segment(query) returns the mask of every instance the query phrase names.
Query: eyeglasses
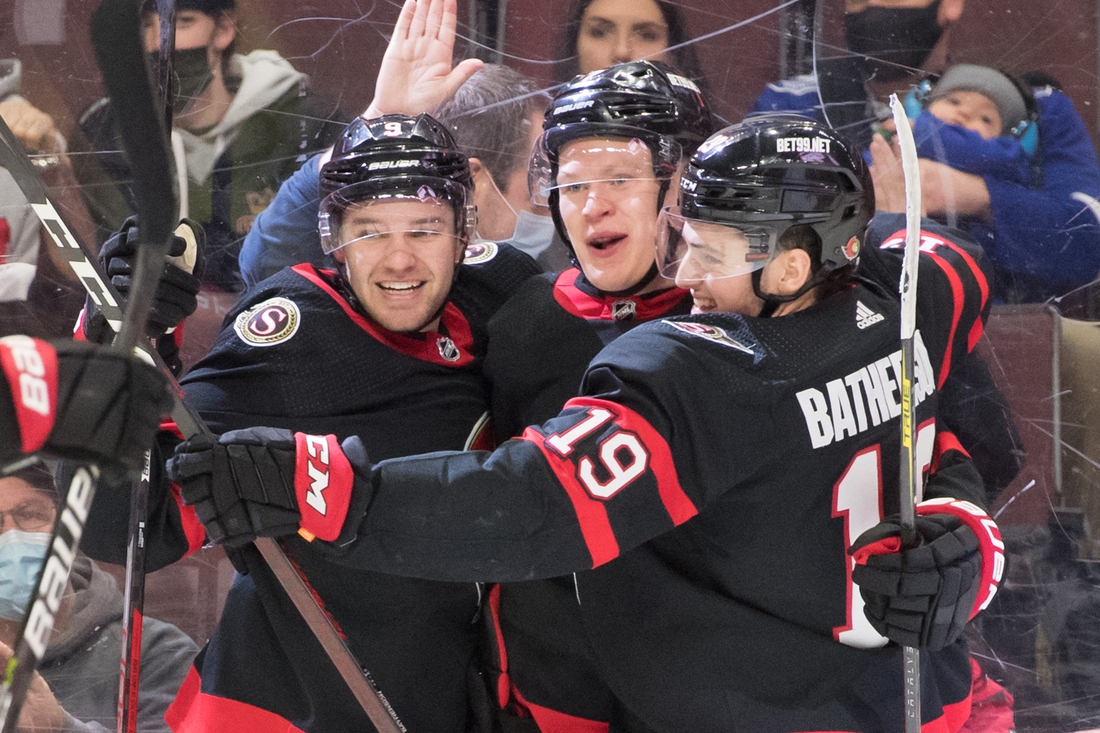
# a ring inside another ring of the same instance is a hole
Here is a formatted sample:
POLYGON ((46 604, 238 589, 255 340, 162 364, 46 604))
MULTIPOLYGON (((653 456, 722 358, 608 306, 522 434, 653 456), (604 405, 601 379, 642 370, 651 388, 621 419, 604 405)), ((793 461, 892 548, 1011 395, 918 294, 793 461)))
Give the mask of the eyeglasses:
POLYGON ((39 502, 26 502, 8 510, 0 510, 0 528, 5 527, 5 517, 10 517, 12 522, 19 530, 31 532, 51 529, 56 516, 56 510, 51 506, 47 506, 39 502))

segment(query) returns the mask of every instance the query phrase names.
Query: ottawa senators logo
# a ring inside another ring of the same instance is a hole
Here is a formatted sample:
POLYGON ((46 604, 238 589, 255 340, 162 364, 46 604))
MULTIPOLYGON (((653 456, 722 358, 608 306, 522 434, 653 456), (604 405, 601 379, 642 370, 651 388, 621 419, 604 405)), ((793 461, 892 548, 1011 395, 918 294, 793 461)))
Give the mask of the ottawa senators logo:
POLYGON ((751 355, 755 354, 753 350, 730 336, 724 329, 714 326, 698 323, 675 321, 664 321, 669 325, 681 331, 692 335, 701 337, 751 355))
POLYGON ((499 250, 498 244, 488 241, 469 244, 466 248, 463 263, 470 265, 476 265, 491 261, 497 254, 499 250))
POLYGON ((251 346, 266 347, 288 340, 296 334, 300 321, 300 311, 294 302, 282 297, 274 297, 254 306, 239 314, 234 322, 234 329, 240 339, 251 346))

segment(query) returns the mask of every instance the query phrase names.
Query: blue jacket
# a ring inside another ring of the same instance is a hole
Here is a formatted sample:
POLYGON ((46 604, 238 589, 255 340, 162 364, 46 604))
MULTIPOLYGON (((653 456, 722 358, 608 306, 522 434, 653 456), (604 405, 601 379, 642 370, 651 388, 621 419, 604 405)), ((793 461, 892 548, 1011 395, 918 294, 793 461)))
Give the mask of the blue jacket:
MULTIPOLYGON (((1038 187, 995 173, 981 173, 989 191, 993 223, 964 219, 958 224, 985 248, 994 266, 993 296, 1000 302, 1040 302, 1094 280, 1100 270, 1100 165, 1086 126, 1066 95, 1048 86, 1034 90, 1039 112, 1038 187)), ((820 100, 812 77, 804 76, 768 85, 751 111, 794 111, 822 120, 820 100)))

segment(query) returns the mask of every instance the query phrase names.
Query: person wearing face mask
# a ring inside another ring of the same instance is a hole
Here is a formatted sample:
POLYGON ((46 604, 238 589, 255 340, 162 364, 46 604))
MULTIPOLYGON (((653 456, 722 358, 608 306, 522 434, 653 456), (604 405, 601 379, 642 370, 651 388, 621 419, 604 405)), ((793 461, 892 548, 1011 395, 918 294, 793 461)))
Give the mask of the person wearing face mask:
MULTIPOLYGON (((1100 221, 1092 212, 1100 195, 1100 163, 1085 124, 1066 95, 1050 86, 1033 87, 1036 109, 1033 122, 1037 135, 1032 162, 1038 174, 1026 183, 957 169, 935 159, 921 160, 922 197, 928 215, 941 221, 953 221, 958 217, 981 223, 985 230, 978 241, 989 254, 995 273, 992 285, 995 301, 1012 303, 1041 302, 1092 281, 1100 270, 1100 221)), ((844 21, 849 57, 817 61, 817 80, 810 74, 768 85, 751 111, 796 111, 851 132, 860 148, 868 146, 874 125, 889 114, 883 103, 890 92, 904 94, 928 73, 942 71, 947 64, 951 26, 962 18, 965 0, 846 0, 844 21)))
MULTIPOLYGON (((235 0, 178 0, 173 66, 177 84, 173 91, 173 149, 180 186, 181 216, 195 220, 205 229, 207 241, 203 285, 234 293, 243 287, 237 263, 241 245, 256 216, 267 207, 281 184, 296 170, 306 156, 330 146, 344 125, 345 117, 334 105, 317 98, 310 90, 307 78, 273 50, 256 50, 246 55, 235 53, 235 0)), ((82 156, 77 173, 103 239, 121 226, 133 207, 128 165, 121 155, 104 152, 120 149, 109 100, 101 99, 86 110, 79 123, 91 155, 82 156)), ((155 58, 159 53, 159 22, 154 1, 146 0, 142 8, 146 50, 155 58)))
MULTIPOLYGON (((50 642, 33 679, 17 730, 38 733, 104 733, 115 730, 121 635, 122 596, 114 579, 82 554, 77 555, 50 642)), ((0 660, 9 658, 57 516, 58 496, 53 476, 43 464, 38 463, 0 479, 0 660)), ((137 717, 137 730, 143 733, 169 733, 163 716, 186 674, 199 647, 174 625, 148 617, 143 620, 141 681, 137 717)))
MULTIPOLYGON (((544 271, 557 271, 569 265, 569 255, 544 207, 534 206, 528 193, 527 171, 530 154, 541 131, 546 98, 534 81, 503 65, 486 64, 461 85, 453 98, 440 106, 434 116, 454 134, 458 147, 469 157, 478 216, 475 241, 506 242, 533 257, 544 271)), ((315 217, 310 214, 319 203, 319 166, 322 156, 310 159, 281 187, 270 207, 259 215, 244 241, 239 260, 241 274, 250 286, 286 267, 306 261, 323 267, 326 263, 320 247, 315 217)), ((394 73, 384 66, 379 75, 394 73)))

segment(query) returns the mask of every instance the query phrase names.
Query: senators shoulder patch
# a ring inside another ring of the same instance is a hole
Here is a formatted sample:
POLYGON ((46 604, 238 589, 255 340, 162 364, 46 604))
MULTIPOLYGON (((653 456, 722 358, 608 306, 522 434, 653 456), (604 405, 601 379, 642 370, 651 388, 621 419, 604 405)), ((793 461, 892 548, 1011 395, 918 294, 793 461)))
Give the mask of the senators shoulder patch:
POLYGON ((239 314, 234 323, 234 329, 240 339, 251 346, 266 347, 288 340, 296 333, 301 320, 300 311, 295 303, 283 297, 274 297, 256 305, 239 314))
POLYGON ((499 251, 499 247, 496 243, 489 241, 485 241, 469 244, 466 248, 463 264, 472 265, 479 265, 494 259, 499 251))
POLYGON ((664 321, 669 325, 685 333, 707 339, 743 352, 747 354, 753 355, 754 351, 731 336, 722 328, 705 324, 680 321, 664 321))

